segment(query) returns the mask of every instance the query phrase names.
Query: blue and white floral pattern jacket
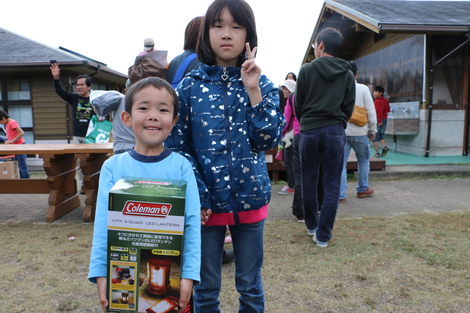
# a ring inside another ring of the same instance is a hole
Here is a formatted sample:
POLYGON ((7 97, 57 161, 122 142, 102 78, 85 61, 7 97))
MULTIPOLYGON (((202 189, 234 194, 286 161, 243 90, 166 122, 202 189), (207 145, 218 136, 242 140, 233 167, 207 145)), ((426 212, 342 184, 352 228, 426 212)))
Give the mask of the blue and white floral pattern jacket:
POLYGON ((182 154, 189 159, 195 171, 201 198, 201 206, 205 209, 211 209, 213 213, 205 225, 230 225, 236 223, 247 223, 260 221, 267 216, 267 206, 271 197, 271 186, 266 164, 264 151, 272 149, 281 138, 285 120, 279 106, 279 92, 272 82, 263 75, 260 78, 260 86, 263 99, 259 104, 252 106, 241 78, 240 68, 213 66, 203 65, 189 73, 180 83, 176 89, 180 100, 179 119, 165 143, 165 147, 182 154))

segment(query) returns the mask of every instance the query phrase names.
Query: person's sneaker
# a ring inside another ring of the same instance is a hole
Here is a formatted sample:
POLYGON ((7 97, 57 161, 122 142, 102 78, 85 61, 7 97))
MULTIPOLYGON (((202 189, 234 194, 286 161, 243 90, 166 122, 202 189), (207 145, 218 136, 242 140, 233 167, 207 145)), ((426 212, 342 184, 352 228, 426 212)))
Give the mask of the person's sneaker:
POLYGON ((382 151, 381 156, 382 157, 386 156, 389 150, 390 149, 386 146, 385 146, 382 151))
POLYGON ((315 230, 308 230, 307 233, 309 236, 314 236, 316 232, 316 228, 315 230))
POLYGON ((316 235, 315 233, 313 236, 313 240, 318 246, 323 247, 323 248, 328 246, 328 242, 322 242, 317 240, 316 235))
POLYGON ((374 189, 370 188, 369 186, 365 191, 361 193, 359 192, 357 193, 357 197, 360 198, 369 197, 373 195, 374 193, 374 189))
POLYGON ((377 153, 373 156, 376 158, 380 158, 381 155, 378 153, 377 153))
POLYGON ((289 186, 285 186, 281 189, 282 190, 277 193, 280 194, 286 194, 293 193, 294 191, 294 189, 287 187, 289 186))
POLYGON ((339 199, 339 202, 340 204, 346 202, 346 198, 342 198, 344 199, 339 199))
POLYGON ((296 220, 300 223, 305 223, 305 220, 303 219, 298 219, 296 220))
POLYGON ((232 243, 232 237, 233 236, 230 235, 226 236, 224 240, 224 244, 227 244, 232 243))

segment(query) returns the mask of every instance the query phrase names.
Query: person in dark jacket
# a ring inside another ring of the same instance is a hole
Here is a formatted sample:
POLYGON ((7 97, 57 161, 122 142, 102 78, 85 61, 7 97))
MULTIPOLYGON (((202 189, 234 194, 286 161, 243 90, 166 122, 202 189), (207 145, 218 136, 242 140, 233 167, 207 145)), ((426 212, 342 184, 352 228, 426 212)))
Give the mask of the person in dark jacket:
POLYGON ((302 174, 302 190, 305 220, 309 235, 313 236, 313 241, 322 247, 326 247, 331 237, 339 201, 342 168, 344 155, 345 135, 345 129, 348 121, 354 110, 355 96, 355 81, 348 62, 334 56, 339 50, 343 42, 343 38, 340 32, 332 28, 326 28, 317 35, 314 45, 316 60, 302 66, 299 73, 296 87, 295 110, 300 123, 300 150, 302 174), (321 215, 318 214, 318 182, 320 162, 323 168, 323 183, 324 197, 321 206, 321 215))

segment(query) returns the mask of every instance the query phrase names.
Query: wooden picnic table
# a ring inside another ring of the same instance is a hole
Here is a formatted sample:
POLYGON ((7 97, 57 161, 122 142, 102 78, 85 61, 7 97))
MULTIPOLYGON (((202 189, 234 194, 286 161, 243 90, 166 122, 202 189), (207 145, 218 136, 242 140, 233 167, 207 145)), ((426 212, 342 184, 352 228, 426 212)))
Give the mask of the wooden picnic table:
POLYGON ((85 206, 83 216, 84 222, 91 222, 94 218, 95 214, 99 175, 102 165, 113 151, 113 143, 96 143, 92 144, 0 144, 0 155, 30 154, 37 154, 42 158, 44 162, 43 166, 47 177, 46 179, 0 179, 0 193, 22 193, 26 194, 37 193, 49 193, 48 210, 46 216, 46 221, 53 221, 80 206, 80 199, 78 195, 78 190, 75 178, 77 159, 81 160, 80 166, 84 176, 83 181, 85 189, 85 206))

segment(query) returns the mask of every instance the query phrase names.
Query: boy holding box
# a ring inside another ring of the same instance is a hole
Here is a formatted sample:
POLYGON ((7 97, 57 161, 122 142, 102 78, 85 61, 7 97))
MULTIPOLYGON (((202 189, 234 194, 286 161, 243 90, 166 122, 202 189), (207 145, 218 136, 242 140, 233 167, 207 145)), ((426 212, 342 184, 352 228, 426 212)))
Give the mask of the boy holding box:
POLYGON ((185 308, 189 301, 191 296, 193 285, 198 283, 200 279, 200 250, 201 246, 200 231, 201 226, 199 194, 195 177, 191 164, 187 159, 176 153, 171 152, 163 147, 163 143, 170 133, 178 118, 178 98, 173 88, 164 80, 157 78, 146 78, 133 85, 128 91, 126 95, 125 111, 120 115, 125 126, 132 127, 135 137, 135 147, 129 151, 112 157, 106 161, 101 169, 92 248, 89 273, 88 277, 90 281, 97 283, 99 299, 104 313, 107 312, 108 301, 106 297, 107 281, 107 242, 109 191, 119 179, 125 176, 146 177, 162 179, 183 180, 187 181, 184 234, 181 271, 179 313, 185 308))

